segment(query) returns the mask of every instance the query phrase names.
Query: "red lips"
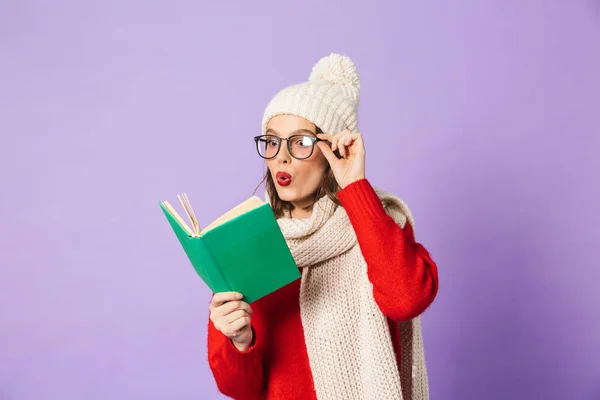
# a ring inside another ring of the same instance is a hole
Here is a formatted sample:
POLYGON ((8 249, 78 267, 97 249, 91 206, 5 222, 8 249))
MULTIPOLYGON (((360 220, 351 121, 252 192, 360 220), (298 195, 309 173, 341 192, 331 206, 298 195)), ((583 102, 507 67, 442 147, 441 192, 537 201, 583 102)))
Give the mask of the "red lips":
POLYGON ((291 182, 291 175, 286 172, 281 171, 277 172, 276 177, 277 183, 281 186, 287 186, 292 183, 291 182))

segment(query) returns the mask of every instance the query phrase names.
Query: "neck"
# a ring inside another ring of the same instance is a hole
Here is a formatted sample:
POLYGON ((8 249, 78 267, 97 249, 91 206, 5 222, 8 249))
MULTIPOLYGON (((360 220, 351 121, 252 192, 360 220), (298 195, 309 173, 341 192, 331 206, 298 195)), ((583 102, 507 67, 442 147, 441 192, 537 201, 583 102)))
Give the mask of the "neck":
POLYGON ((293 207, 291 211, 291 217, 293 218, 302 219, 310 217, 312 214, 312 202, 308 203, 292 203, 293 207))

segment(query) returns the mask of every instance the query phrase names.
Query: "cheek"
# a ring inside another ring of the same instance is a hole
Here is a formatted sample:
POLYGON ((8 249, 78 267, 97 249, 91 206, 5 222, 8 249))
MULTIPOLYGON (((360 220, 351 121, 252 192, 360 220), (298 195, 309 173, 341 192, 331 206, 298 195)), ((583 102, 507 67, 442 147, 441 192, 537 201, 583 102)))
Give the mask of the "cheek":
POLYGON ((314 153, 310 159, 310 160, 315 166, 324 170, 328 164, 328 162, 326 158, 321 151, 316 145, 314 153))
POLYGON ((274 160, 267 160, 266 164, 270 174, 273 175, 277 171, 274 165, 274 160))
POLYGON ((324 174, 326 169, 328 165, 328 162, 326 158, 319 151, 319 153, 315 155, 315 159, 313 160, 313 164, 312 168, 316 171, 319 171, 319 174, 322 175, 324 174))
POLYGON ((305 163, 304 167, 302 171, 306 181, 305 182, 310 184, 310 186, 319 186, 321 182, 326 169, 327 163, 319 159, 311 159, 310 162, 305 163))

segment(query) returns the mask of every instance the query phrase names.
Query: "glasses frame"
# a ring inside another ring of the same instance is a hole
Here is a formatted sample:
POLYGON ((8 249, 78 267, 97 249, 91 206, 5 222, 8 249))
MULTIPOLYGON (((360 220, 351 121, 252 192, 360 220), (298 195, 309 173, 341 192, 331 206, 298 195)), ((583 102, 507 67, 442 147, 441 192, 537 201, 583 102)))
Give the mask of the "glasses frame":
POLYGON ((275 135, 269 134, 263 134, 265 135, 260 135, 253 138, 255 142, 257 152, 261 158, 269 160, 275 158, 279 153, 282 147, 282 141, 287 141, 287 146, 288 154, 292 157, 299 160, 304 160, 310 158, 314 152, 315 144, 316 142, 325 141, 325 140, 319 138, 308 134, 296 134, 291 136, 287 138, 282 138, 275 135), (299 137, 307 137, 311 139, 312 145, 311 150, 308 156, 301 158, 294 156, 291 151, 290 146, 290 140, 299 137), (266 157, 261 154, 259 148, 259 140, 265 137, 272 137, 278 140, 278 149, 272 157, 266 157))

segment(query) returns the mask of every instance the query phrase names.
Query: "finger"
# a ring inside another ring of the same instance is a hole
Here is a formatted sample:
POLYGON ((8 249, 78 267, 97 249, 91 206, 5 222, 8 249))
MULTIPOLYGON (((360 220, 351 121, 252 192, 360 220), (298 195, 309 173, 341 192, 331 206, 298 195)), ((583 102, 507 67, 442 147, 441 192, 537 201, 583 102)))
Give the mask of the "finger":
MULTIPOLYGON (((327 160, 329 164, 333 167, 338 160, 337 156, 334 154, 334 150, 327 145, 326 143, 322 142, 317 142, 317 145, 327 160)), ((332 146, 333 148, 333 143, 332 146)))
POLYGON ((251 308, 247 303, 240 301, 233 301, 224 304, 213 311, 214 317, 226 316, 232 313, 237 310, 243 310, 249 314, 253 314, 251 308))
POLYGON ((210 318, 214 325, 218 330, 222 331, 226 326, 242 317, 246 317, 251 318, 252 310, 247 308, 241 308, 228 312, 222 313, 221 309, 216 310, 215 312, 211 313, 210 318))
POLYGON ((360 133, 356 133, 351 135, 353 139, 353 142, 355 142, 361 146, 362 148, 364 145, 362 136, 360 133))
POLYGON ((362 136, 362 135, 357 133, 353 135, 353 151, 357 154, 364 154, 365 152, 364 142, 362 136))
POLYGON ((357 133, 350 133, 344 137, 343 142, 343 146, 345 146, 345 154, 349 155, 352 153, 359 153, 364 150, 364 146, 361 135, 357 133))
POLYGON ((245 310, 241 309, 238 309, 227 315, 223 317, 223 323, 226 324, 230 324, 239 319, 246 316, 250 317, 249 313, 245 310))
POLYGON ((252 314, 252 310, 249 304, 242 301, 236 301, 228 303, 227 303, 223 305, 219 310, 223 310, 223 314, 220 315, 227 315, 232 313, 238 310, 242 310, 249 314, 252 314))
POLYGON ((316 135, 319 139, 327 141, 331 143, 331 147, 332 151, 336 151, 337 147, 337 142, 338 136, 335 136, 331 134, 324 133, 320 133, 316 135))
POLYGON ((236 311, 237 310, 241 310, 245 311, 248 315, 252 315, 252 310, 250 306, 246 303, 238 301, 233 301, 224 304, 216 308, 210 310, 210 319, 215 322, 228 315, 236 311))
POLYGON ((345 141, 345 148, 346 146, 345 152, 348 156, 351 154, 356 154, 358 151, 362 146, 360 142, 359 141, 358 135, 350 135, 345 141))
POLYGON ((337 142, 337 146, 339 149, 340 155, 345 158, 346 158, 347 154, 347 142, 348 136, 347 134, 343 134, 338 138, 337 142))
POLYGON ((243 297, 240 293, 234 292, 221 292, 214 294, 210 304, 211 309, 219 307, 223 304, 230 301, 239 300, 243 298, 243 297))
POLYGON ((251 323, 251 320, 249 316, 244 316, 240 318, 225 326, 222 332, 227 335, 230 336, 234 336, 240 332, 238 331, 240 331, 251 323))
POLYGON ((343 141, 342 143, 338 145, 340 155, 344 158, 346 158, 346 148, 344 144, 343 145, 343 141))
POLYGON ((317 136, 320 139, 326 140, 330 142, 332 142, 332 141, 334 137, 333 135, 326 133, 318 133, 317 136))

